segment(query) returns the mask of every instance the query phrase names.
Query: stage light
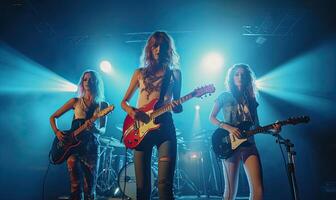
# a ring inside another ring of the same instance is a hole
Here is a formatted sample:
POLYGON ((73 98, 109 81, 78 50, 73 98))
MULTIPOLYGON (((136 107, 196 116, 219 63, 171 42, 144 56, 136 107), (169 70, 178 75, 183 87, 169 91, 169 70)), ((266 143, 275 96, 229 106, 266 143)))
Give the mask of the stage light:
POLYGON ((194 152, 195 153, 191 153, 190 158, 193 159, 197 159, 198 158, 198 154, 194 152))
POLYGON ((116 196, 119 194, 120 194, 120 188, 118 186, 114 191, 113 193, 115 197, 116 196))
POLYGON ((200 105, 196 105, 195 108, 196 111, 199 111, 200 109, 200 105))
POLYGON ((60 89, 62 91, 72 92, 76 92, 78 90, 78 86, 72 83, 68 82, 65 82, 67 83, 63 83, 65 84, 61 86, 60 89))
POLYGON ((110 62, 106 60, 102 60, 104 61, 101 61, 100 66, 101 71, 102 71, 107 74, 111 74, 112 72, 112 66, 110 62))
POLYGON ((194 108, 195 110, 193 114, 194 116, 193 124, 192 128, 192 132, 195 132, 199 130, 200 128, 201 130, 201 121, 200 110, 200 106, 198 105, 197 104, 194 108))
POLYGON ((331 52, 335 52, 336 46, 336 42, 331 42, 295 58, 287 62, 261 77, 256 82, 256 87, 260 91, 289 102, 301 107, 305 107, 310 109, 314 109, 326 113, 334 109, 333 100, 328 95, 334 93, 334 79, 335 69, 328 67, 336 64, 334 56, 331 52))
POLYGON ((201 62, 201 64, 204 70, 212 72, 216 72, 220 70, 220 69, 223 65, 224 64, 224 60, 221 54, 216 52, 211 52, 204 56, 201 62))
POLYGON ((3 43, 0 43, 0 58, 1 62, 0 65, 2 72, 0 76, 2 83, 0 86, 0 93, 7 93, 16 94, 30 92, 74 92, 78 89, 76 85, 68 81, 62 77, 56 74, 47 68, 37 63, 18 52, 7 45, 3 43))
POLYGON ((258 38, 257 36, 256 43, 260 45, 264 44, 264 43, 268 40, 264 37, 259 36, 258 38))
POLYGON ((256 88, 259 90, 262 88, 263 82, 259 80, 256 80, 255 83, 256 88))

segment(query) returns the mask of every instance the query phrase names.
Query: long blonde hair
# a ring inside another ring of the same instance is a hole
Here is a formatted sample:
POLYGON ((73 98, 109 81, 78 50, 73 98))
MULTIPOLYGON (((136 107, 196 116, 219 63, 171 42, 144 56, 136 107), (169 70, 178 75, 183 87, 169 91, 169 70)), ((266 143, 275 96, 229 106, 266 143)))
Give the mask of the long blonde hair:
POLYGON ((86 70, 82 74, 78 84, 78 97, 82 98, 85 94, 83 83, 84 76, 88 73, 90 74, 93 82, 93 86, 92 86, 91 90, 90 90, 94 100, 94 102, 98 103, 99 102, 104 101, 105 98, 104 93, 104 87, 103 82, 99 73, 93 70, 86 70))

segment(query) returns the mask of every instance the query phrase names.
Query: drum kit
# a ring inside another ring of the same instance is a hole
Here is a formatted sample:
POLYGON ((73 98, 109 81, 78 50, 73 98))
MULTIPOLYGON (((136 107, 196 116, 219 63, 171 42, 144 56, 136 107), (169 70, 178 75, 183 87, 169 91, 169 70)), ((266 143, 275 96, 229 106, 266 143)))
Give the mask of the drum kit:
MULTIPOLYGON (((136 189, 135 174, 132 151, 126 151, 124 144, 117 139, 104 136, 106 137, 100 137, 100 157, 97 184, 97 194, 101 196, 110 197, 120 197, 124 195, 127 199, 136 199, 136 189)), ((199 159, 198 165, 200 169, 202 179, 197 181, 190 174, 190 170, 184 170, 186 159, 185 155, 194 150, 187 147, 192 146, 194 142, 200 141, 204 142, 205 138, 202 136, 198 136, 188 141, 182 137, 181 131, 177 130, 176 132, 177 140, 177 150, 176 165, 174 181, 174 194, 179 197, 187 191, 188 191, 199 196, 207 193, 206 185, 209 185, 207 176, 209 176, 209 170, 211 177, 216 179, 218 173, 215 169, 204 165, 203 155, 204 157, 208 153, 212 154, 209 148, 206 153, 199 152, 198 161, 199 159), (207 173, 204 173, 205 166, 207 173)), ((156 196, 158 193, 157 184, 156 186, 158 175, 158 166, 157 157, 158 153, 156 148, 153 148, 152 159, 151 176, 152 196, 156 196)), ((208 161, 215 162, 213 157, 208 161)), ((215 181, 216 188, 219 190, 216 180, 215 181)))
MULTIPOLYGON (((98 175, 97 180, 97 193, 102 196, 109 195, 108 193, 112 192, 112 190, 118 187, 117 183, 118 173, 117 173, 124 163, 123 160, 125 160, 125 155, 118 154, 114 153, 119 149, 124 148, 124 145, 116 139, 112 137, 99 137, 100 144, 99 163, 98 175)), ((131 155, 126 155, 129 157, 131 155)))
MULTIPOLYGON (((125 199, 136 199, 136 190, 135 173, 133 160, 133 156, 130 152, 125 150, 125 145, 118 140, 112 137, 99 137, 100 144, 99 165, 97 183, 97 193, 99 196, 118 197, 124 195, 128 198, 125 199)), ((158 172, 157 163, 153 162, 151 174, 152 179, 151 184, 152 188, 155 188, 154 185, 158 172)), ((157 153, 153 150, 153 156, 157 153)))

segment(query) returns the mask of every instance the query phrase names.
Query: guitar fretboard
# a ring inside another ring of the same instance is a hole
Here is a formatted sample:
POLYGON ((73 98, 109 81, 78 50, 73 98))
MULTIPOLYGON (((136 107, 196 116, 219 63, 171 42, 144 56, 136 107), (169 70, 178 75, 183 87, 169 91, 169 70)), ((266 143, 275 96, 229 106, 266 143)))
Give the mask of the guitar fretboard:
MULTIPOLYGON (((92 122, 95 122, 98 118, 106 115, 114 109, 114 105, 112 105, 102 110, 97 114, 93 115, 89 120, 92 122)), ((88 125, 84 124, 82 125, 77 129, 73 132, 73 136, 75 137, 77 136, 88 127, 86 126, 88 125)))
MULTIPOLYGON (((158 109, 153 112, 150 117, 153 119, 168 111, 171 111, 172 109, 172 104, 170 103, 158 109)), ((194 97, 193 92, 190 93, 184 96, 177 100, 175 100, 178 104, 179 105, 190 99, 194 97)))
POLYGON ((273 125, 278 124, 280 124, 282 127, 282 125, 291 124, 290 122, 286 120, 287 121, 280 121, 276 123, 271 124, 266 126, 256 128, 256 129, 243 132, 247 135, 250 136, 251 136, 255 134, 270 131, 268 130, 273 129, 273 125))
MULTIPOLYGON (((84 124, 81 126, 73 132, 73 135, 76 137, 78 135, 88 127, 86 126, 88 125, 84 124)), ((95 116, 94 116, 90 118, 90 121, 93 122, 98 118, 95 116)))

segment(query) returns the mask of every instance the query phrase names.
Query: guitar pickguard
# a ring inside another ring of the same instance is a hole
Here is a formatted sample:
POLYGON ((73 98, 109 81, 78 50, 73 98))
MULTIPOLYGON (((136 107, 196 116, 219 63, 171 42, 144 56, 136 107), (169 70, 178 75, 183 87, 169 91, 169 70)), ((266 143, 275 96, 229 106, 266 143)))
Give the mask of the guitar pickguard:
POLYGON ((233 150, 239 147, 243 142, 247 141, 247 138, 244 138, 240 139, 235 136, 231 134, 230 134, 231 146, 232 150, 233 150))

